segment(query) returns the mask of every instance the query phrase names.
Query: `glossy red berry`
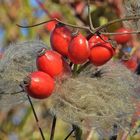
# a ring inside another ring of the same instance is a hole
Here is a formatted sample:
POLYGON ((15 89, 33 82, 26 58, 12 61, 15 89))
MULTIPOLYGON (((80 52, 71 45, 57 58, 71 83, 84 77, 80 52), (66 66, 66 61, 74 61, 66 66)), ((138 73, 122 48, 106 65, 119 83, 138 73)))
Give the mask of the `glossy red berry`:
POLYGON ((64 25, 58 23, 55 27, 51 34, 50 39, 50 41, 52 49, 58 52, 64 56, 67 56, 68 54, 68 47, 71 40, 71 31, 64 25))
POLYGON ((46 50, 44 47, 38 54, 37 60, 36 61, 38 70, 48 73, 50 76, 55 77, 61 75, 63 72, 63 60, 61 55, 55 51, 51 50, 46 50))
POLYGON ((53 31, 53 30, 55 27, 57 23, 57 21, 51 21, 47 23, 44 25, 44 28, 48 31, 53 31))
POLYGON ((89 42, 89 46, 91 50, 91 51, 89 59, 94 65, 99 66, 103 65, 104 64, 111 59, 115 52, 115 51, 111 44, 104 41, 108 41, 108 37, 104 36, 105 35, 100 35, 100 38, 98 35, 94 35, 89 39, 88 44, 89 42))
POLYGON ((112 58, 114 54, 115 53, 113 48, 112 47, 110 43, 105 43, 107 44, 96 45, 91 48, 91 51, 89 59, 95 66, 100 66, 104 64, 112 58))
POLYGON ((100 37, 97 35, 93 35, 88 41, 90 49, 91 48, 94 46, 98 44, 105 43, 105 41, 108 41, 108 37, 104 36, 105 35, 100 35, 100 37))
POLYGON ((133 72, 135 72, 136 68, 137 68, 138 64, 136 60, 131 58, 132 59, 127 60, 123 60, 122 62, 127 68, 133 72))
POLYGON ((26 78, 25 79, 24 83, 26 83, 27 92, 29 95, 30 96, 37 99, 43 99, 49 97, 52 93, 54 89, 54 84, 55 86, 54 79, 52 77, 45 73, 40 71, 37 71, 32 73, 26 78))
MULTIPOLYGON (((53 30, 58 22, 54 20, 55 21, 51 21, 45 24, 44 27, 46 30, 50 32, 53 31, 53 30)), ((61 13, 57 12, 54 12, 49 15, 50 17, 50 18, 54 19, 55 18, 56 18, 60 20, 62 19, 62 17, 61 13)))
MULTIPOLYGON (((115 41, 119 44, 124 44, 132 40, 132 35, 130 34, 121 34, 123 35, 119 34, 114 36, 115 41)), ((123 28, 121 28, 117 30, 116 33, 124 33, 131 32, 131 30, 129 29, 123 28)))
POLYGON ((88 58, 90 54, 90 49, 88 43, 88 42, 84 36, 80 33, 79 34, 73 37, 69 45, 68 50, 68 55, 71 61, 75 64, 81 64, 87 61, 88 58))

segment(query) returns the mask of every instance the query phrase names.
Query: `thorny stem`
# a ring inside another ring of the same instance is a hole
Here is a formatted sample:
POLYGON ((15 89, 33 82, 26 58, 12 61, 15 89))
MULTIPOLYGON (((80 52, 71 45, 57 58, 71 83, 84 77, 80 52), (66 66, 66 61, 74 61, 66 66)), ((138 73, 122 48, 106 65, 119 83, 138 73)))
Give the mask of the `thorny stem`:
POLYGON ((45 138, 42 130, 39 124, 39 120, 36 113, 32 102, 30 97, 27 95, 28 99, 32 109, 35 119, 39 129, 42 139, 43 140, 45 140, 45 138))
POLYGON ((90 5, 90 0, 87 1, 88 9, 88 15, 90 28, 91 30, 95 30, 94 29, 91 16, 90 5))
POLYGON ((75 130, 77 128, 73 128, 69 134, 68 134, 64 140, 67 140, 75 130))
POLYGON ((50 140, 54 140, 54 136, 56 124, 56 116, 54 116, 53 119, 52 128, 51 129, 51 133, 50 140))

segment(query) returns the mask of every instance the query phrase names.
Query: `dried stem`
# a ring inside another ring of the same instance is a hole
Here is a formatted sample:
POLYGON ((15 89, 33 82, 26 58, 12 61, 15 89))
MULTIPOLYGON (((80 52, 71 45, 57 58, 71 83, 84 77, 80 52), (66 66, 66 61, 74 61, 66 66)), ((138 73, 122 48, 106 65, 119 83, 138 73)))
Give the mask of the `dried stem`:
POLYGON ((98 32, 104 28, 105 28, 111 25, 119 22, 133 20, 140 19, 140 16, 131 16, 123 18, 113 20, 109 22, 108 23, 96 28, 93 32, 93 34, 98 32))
POLYGON ((54 116, 53 119, 52 128, 51 129, 51 133, 50 140, 54 140, 54 136, 56 124, 56 116, 54 116))
POLYGON ((39 124, 39 120, 36 113, 32 102, 30 97, 27 95, 28 99, 32 109, 36 122, 38 126, 38 128, 40 132, 42 139, 43 140, 45 140, 45 138, 42 130, 39 124))
POLYGON ((31 25, 27 26, 16 24, 18 27, 25 28, 30 28, 38 26, 52 21, 56 21, 70 27, 75 28, 83 29, 88 30, 91 32, 92 32, 88 26, 80 26, 67 23, 60 20, 56 18, 52 19, 47 21, 41 22, 37 24, 32 25, 30 26, 31 25))
MULTIPOLYGON (((31 99, 28 94, 27 95, 27 97, 30 104, 31 108, 33 112, 34 117, 36 121, 38 128, 42 138, 42 140, 45 140, 45 138, 42 130, 39 124, 39 120, 37 116, 37 114, 35 110, 31 99)), ((26 91, 26 84, 28 84, 24 82, 28 82, 25 80, 31 80, 27 78, 29 77, 25 78, 23 82, 20 83, 20 87, 22 88, 22 93, 23 91, 27 93, 27 89, 26 91)))
POLYGON ((109 41, 103 39, 103 37, 102 37, 100 32, 95 33, 100 37, 100 39, 107 43, 109 43, 109 41))
POLYGON ((81 139, 82 134, 82 130, 78 127, 79 126, 73 125, 73 129, 75 129, 75 134, 76 140, 81 140, 82 138, 81 139))
POLYGON ((124 33, 120 32, 114 33, 104 32, 100 32, 101 34, 106 35, 117 35, 130 34, 140 34, 140 31, 133 31, 131 32, 126 32, 124 33))
MULTIPOLYGON (((112 33, 100 32, 102 29, 107 27, 113 24, 120 22, 132 20, 140 19, 140 16, 134 16, 136 15, 132 16, 133 15, 129 16, 128 16, 124 18, 113 20, 109 22, 108 23, 103 25, 96 28, 95 29, 92 25, 91 16, 89 12, 89 15, 90 27, 88 26, 80 26, 67 23, 60 20, 56 18, 46 21, 36 24, 30 26, 29 24, 29 26, 25 26, 17 24, 15 24, 19 27, 24 28, 30 28, 38 26, 52 21, 56 21, 70 27, 74 28, 83 29, 88 31, 92 34, 99 33, 106 35, 110 35, 125 34, 139 34, 140 32, 140 31, 136 31, 123 33, 112 33)), ((90 13, 90 8, 89 11, 90 13)), ((88 7, 89 9, 89 6, 88 7)))
POLYGON ((68 134, 64 140, 67 140, 75 130, 75 128, 73 128, 71 132, 68 134))

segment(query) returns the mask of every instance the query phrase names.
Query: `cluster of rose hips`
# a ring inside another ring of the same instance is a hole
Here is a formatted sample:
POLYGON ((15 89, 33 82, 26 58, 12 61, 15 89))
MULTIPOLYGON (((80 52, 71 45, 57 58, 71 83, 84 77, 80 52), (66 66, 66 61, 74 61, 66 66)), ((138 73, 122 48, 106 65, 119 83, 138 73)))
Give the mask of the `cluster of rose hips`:
POLYGON ((136 57, 139 57, 135 55, 133 55, 131 56, 132 49, 134 45, 133 44, 133 38, 131 33, 132 31, 130 29, 122 27, 123 28, 119 28, 116 32, 117 33, 129 33, 127 34, 118 34, 114 36, 114 40, 118 43, 117 44, 121 46, 120 51, 121 57, 121 61, 123 65, 127 67, 127 68, 133 72, 135 72, 138 65, 138 63, 137 59, 140 59, 136 57))
MULTIPOLYGON (((39 99, 43 99, 49 97, 53 92, 55 88, 55 80, 59 78, 59 79, 63 80, 64 78, 65 73, 69 73, 76 72, 85 64, 90 62, 94 65, 96 66, 100 66, 104 64, 110 60, 114 55, 115 54, 115 50, 111 43, 109 41, 108 37, 99 34, 95 34, 88 39, 83 35, 80 32, 74 33, 68 28, 64 24, 58 23, 57 23, 55 27, 51 33, 50 40, 52 50, 47 50, 46 48, 42 48, 38 53, 38 56, 36 60, 38 71, 32 73, 28 76, 28 80, 26 80, 27 86, 27 93, 32 97, 39 99), (76 69, 74 69, 74 66, 77 66, 76 69)), ((120 34, 115 36, 115 40, 119 43, 126 43, 129 39, 129 35, 127 34, 128 35, 124 35, 123 40, 120 34)))

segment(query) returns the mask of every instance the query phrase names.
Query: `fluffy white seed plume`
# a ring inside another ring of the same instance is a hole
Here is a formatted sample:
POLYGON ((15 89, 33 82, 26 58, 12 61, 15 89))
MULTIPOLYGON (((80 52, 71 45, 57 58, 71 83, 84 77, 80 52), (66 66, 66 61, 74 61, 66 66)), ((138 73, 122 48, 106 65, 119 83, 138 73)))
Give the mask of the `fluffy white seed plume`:
MULTIPOLYGON (((140 0, 125 0, 124 3, 124 8, 125 16, 133 16, 131 15, 136 16, 140 16, 140 0)), ((136 30, 140 30, 140 20, 139 19, 137 20, 133 20, 124 22, 126 26, 130 28, 131 29, 136 30)))
POLYGON ((3 55, 2 59, 0 61, 0 76, 1 80, 0 81, 0 107, 10 107, 14 104, 16 104, 22 102, 26 100, 26 97, 24 92, 19 92, 22 90, 20 86, 20 82, 23 81, 24 77, 26 77, 31 72, 36 70, 36 61, 37 51, 44 47, 48 47, 45 44, 38 40, 39 41, 31 41, 15 44, 11 44, 8 48, 3 55))
POLYGON ((135 109, 135 104, 134 100, 140 95, 133 90, 139 88, 138 78, 127 69, 120 64, 111 62, 110 62, 105 65, 97 72, 95 70, 93 66, 90 66, 83 72, 77 77, 70 78, 65 81, 62 85, 58 85, 56 90, 56 94, 54 94, 51 97, 52 104, 51 108, 52 112, 64 120, 78 125, 79 126, 86 129, 94 129, 98 132, 106 135, 111 134, 114 125, 118 125, 118 128, 126 129, 130 129, 131 119, 132 115, 135 109))
MULTIPOLYGON (((97 130, 100 134, 110 134, 112 129, 115 124, 120 128, 130 128, 131 118, 135 109, 136 101, 139 101, 140 94, 139 92, 140 90, 138 77, 123 66, 121 64, 112 62, 110 62, 99 68, 98 72, 93 65, 88 66, 87 68, 76 77, 70 77, 61 82, 56 80, 56 87, 54 93, 46 102, 50 100, 49 108, 53 114, 62 119, 68 122, 79 126, 84 129, 93 129, 97 130)), ((27 100, 24 92, 19 92, 21 91, 20 82, 31 72, 36 70, 36 56, 37 52, 42 48, 48 48, 45 44, 39 41, 31 41, 17 44, 12 44, 5 52, 3 57, 0 61, 0 78, 1 76, 0 85, 0 107, 4 106, 5 107, 11 106, 18 103, 23 102, 27 100)))

